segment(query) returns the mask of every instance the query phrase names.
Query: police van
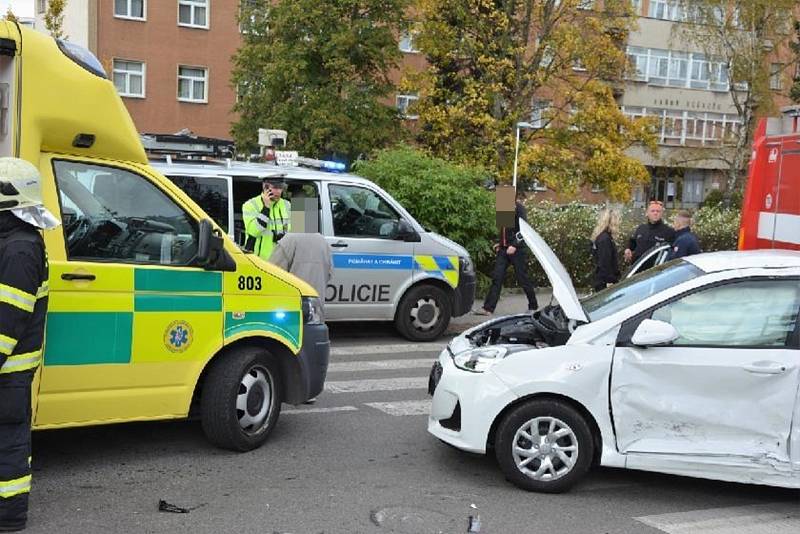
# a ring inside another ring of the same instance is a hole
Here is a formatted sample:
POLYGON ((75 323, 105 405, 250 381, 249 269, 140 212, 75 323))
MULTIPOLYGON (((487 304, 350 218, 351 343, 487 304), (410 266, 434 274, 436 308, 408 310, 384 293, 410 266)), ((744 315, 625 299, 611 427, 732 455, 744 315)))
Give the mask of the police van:
POLYGON ((0 155, 20 157, 39 167, 44 205, 62 221, 61 227, 43 233, 49 260, 49 302, 43 359, 32 407, 34 429, 42 429, 181 418, 196 414, 210 442, 232 450, 250 450, 262 444, 276 424, 282 403, 301 404, 323 391, 329 356, 328 330, 321 318, 321 303, 312 286, 255 256, 244 254, 225 233, 190 197, 150 166, 134 123, 99 61, 88 50, 6 21, 0 21, 0 155))
POLYGON ((371 181, 342 171, 343 164, 298 157, 290 152, 279 152, 275 164, 243 162, 214 158, 219 152, 212 139, 143 135, 144 145, 151 155, 151 164, 193 198, 240 246, 246 242, 241 210, 246 201, 260 194, 263 178, 280 176, 287 185, 284 195, 292 204, 292 232, 321 232, 331 248, 334 271, 325 295, 325 317, 327 321, 393 321, 402 336, 415 341, 431 341, 444 333, 452 317, 463 315, 471 310, 475 296, 476 275, 468 252, 455 242, 425 229, 390 195, 371 181), (210 159, 187 159, 187 151, 195 155, 206 154, 210 159), (168 156, 170 152, 185 157, 178 159, 168 156))

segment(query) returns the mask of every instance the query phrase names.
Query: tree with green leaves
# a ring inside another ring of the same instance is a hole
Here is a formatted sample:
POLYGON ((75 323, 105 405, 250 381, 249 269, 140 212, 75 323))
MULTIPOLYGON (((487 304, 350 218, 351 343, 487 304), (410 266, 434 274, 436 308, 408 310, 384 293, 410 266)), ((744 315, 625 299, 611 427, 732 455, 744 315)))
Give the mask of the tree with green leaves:
POLYGON ((57 39, 66 39, 67 37, 63 32, 64 9, 66 8, 67 0, 49 0, 47 4, 47 8, 44 15, 45 26, 51 36, 57 39))
POLYGON ((419 142, 437 156, 465 163, 475 162, 490 170, 499 182, 511 183, 515 153, 515 133, 518 122, 527 122, 534 127, 522 129, 518 171, 522 182, 535 179, 563 193, 575 192, 581 186, 590 184, 603 187, 612 198, 627 200, 634 185, 650 179, 646 167, 625 152, 634 145, 644 145, 651 153, 657 149, 650 119, 630 119, 621 112, 615 98, 627 66, 624 44, 636 21, 629 0, 605 0, 602 4, 580 0, 419 0, 418 42, 430 65, 428 71, 407 75, 404 85, 419 90, 420 96, 415 112, 419 115, 419 142))
POLYGON ((713 151, 713 156, 705 158, 720 161, 726 166, 727 186, 724 195, 725 206, 730 205, 732 196, 743 187, 751 151, 754 131, 759 118, 775 112, 774 94, 770 86, 770 76, 784 77, 786 70, 792 68, 795 62, 778 63, 776 52, 786 50, 792 36, 792 23, 797 5, 796 0, 680 0, 684 23, 676 26, 676 37, 700 50, 706 56, 725 65, 729 95, 739 117, 739 123, 733 127, 720 149, 713 151), (773 65, 780 65, 777 72, 770 71, 773 65))
POLYGON ((255 149, 258 128, 275 128, 287 130, 289 147, 312 157, 343 157, 352 161, 361 155, 396 142, 400 135, 400 119, 394 106, 386 103, 395 88, 389 78, 390 71, 397 66, 401 55, 397 45, 397 36, 407 25, 408 0, 250 0, 241 2, 240 17, 243 42, 234 59, 232 82, 237 89, 239 97, 234 109, 240 115, 231 130, 239 148, 255 149))

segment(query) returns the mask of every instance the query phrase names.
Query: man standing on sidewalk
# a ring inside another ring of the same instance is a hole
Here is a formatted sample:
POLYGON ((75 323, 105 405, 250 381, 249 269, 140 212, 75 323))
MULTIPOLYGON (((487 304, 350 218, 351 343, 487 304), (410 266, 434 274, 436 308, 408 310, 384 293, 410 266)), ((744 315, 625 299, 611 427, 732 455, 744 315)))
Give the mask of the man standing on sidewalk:
POLYGON ((517 281, 525 293, 528 301, 528 310, 534 310, 538 308, 534 285, 527 273, 527 256, 524 242, 517 237, 520 231, 519 219, 527 221, 526 209, 522 203, 523 195, 519 189, 516 194, 514 221, 514 227, 501 227, 499 235, 499 242, 493 246, 496 255, 495 264, 492 275, 492 283, 481 309, 473 310, 475 315, 492 315, 496 308, 500 295, 503 281, 509 266, 513 265, 517 281))

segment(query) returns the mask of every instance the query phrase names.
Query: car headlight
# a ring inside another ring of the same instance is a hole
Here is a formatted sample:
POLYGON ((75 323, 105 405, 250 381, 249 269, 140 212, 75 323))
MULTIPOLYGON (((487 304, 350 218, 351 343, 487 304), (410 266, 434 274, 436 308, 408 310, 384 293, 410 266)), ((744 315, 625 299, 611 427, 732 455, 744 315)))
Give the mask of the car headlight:
POLYGON ((498 361, 504 358, 508 352, 507 348, 500 346, 492 346, 488 347, 483 347, 472 349, 453 355, 453 363, 460 369, 472 372, 481 373, 487 370, 498 361))
POLYGON ((460 256, 459 259, 460 268, 461 272, 468 273, 474 272, 474 266, 469 256, 460 256))
POLYGON ((302 297, 302 304, 303 318, 305 324, 322 324, 324 321, 322 309, 322 302, 320 298, 316 297, 302 297))

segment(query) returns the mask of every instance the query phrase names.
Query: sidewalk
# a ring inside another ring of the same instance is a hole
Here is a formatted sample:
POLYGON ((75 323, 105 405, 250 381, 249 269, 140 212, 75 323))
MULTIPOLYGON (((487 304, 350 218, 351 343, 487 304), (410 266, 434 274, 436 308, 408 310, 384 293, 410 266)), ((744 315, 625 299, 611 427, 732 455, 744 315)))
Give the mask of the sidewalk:
MULTIPOLYGON (((504 288, 497 307, 493 316, 483 316, 470 313, 452 319, 448 328, 446 334, 456 335, 474 326, 476 326, 494 317, 519 313, 524 313, 527 309, 527 299, 522 291, 518 289, 506 289, 504 288)), ((550 287, 536 288, 537 301, 540 307, 549 303, 552 297, 552 291, 550 287)), ((472 308, 481 308, 483 301, 483 295, 476 295, 475 303, 472 308)))

